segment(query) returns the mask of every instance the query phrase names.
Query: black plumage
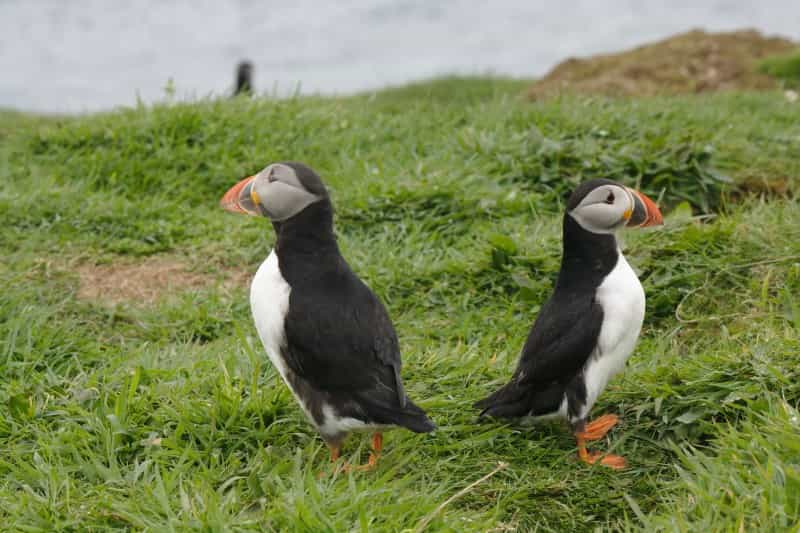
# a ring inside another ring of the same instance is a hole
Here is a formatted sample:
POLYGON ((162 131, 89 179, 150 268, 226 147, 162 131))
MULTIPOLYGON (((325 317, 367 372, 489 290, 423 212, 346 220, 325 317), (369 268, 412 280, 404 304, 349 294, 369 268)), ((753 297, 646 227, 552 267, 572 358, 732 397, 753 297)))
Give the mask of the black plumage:
POLYGON ((595 291, 602 281, 613 269, 618 259, 617 244, 613 235, 597 235, 584 230, 570 215, 565 215, 563 222, 563 246, 562 263, 553 293, 542 307, 526 340, 516 369, 509 383, 488 397, 476 403, 476 407, 482 409, 482 415, 497 417, 517 417, 529 415, 544 415, 557 411, 565 393, 568 399, 567 408, 573 415, 581 405, 586 393, 580 372, 595 348, 603 320, 603 308, 595 301, 595 291))
POLYGON ((253 64, 249 61, 244 60, 238 63, 236 70, 234 96, 242 94, 249 95, 253 93, 253 64))
MULTIPOLYGON (((291 219, 276 224, 278 235, 276 248, 281 273, 292 288, 285 322, 286 346, 283 352, 286 363, 295 375, 307 383, 312 404, 330 403, 339 414, 377 425, 397 425, 419 432, 431 431, 435 427, 422 410, 406 396, 400 373, 402 363, 397 335, 385 307, 369 288, 355 275, 341 255, 332 228, 332 207, 327 199, 311 205, 291 219)), ((326 435, 327 439, 338 441, 339 435, 326 435)))

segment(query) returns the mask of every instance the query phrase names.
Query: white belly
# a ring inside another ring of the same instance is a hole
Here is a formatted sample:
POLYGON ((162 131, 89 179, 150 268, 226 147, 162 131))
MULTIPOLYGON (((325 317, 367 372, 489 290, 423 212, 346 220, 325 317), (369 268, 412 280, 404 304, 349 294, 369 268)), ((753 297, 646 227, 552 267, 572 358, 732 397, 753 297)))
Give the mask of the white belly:
POLYGON ((260 266, 251 283, 250 298, 251 310, 257 331, 267 354, 270 360, 310 420, 315 422, 304 403, 293 388, 287 377, 288 368, 281 353, 281 346, 285 344, 284 322, 288 311, 291 288, 281 274, 276 253, 273 249, 268 257, 260 266))
POLYGON ((622 369, 635 348, 643 322, 645 311, 645 293, 636 275, 621 253, 615 267, 603 281, 596 293, 596 300, 602 306, 604 314, 603 322, 598 339, 598 346, 590 358, 584 370, 584 376, 587 396, 585 405, 578 418, 582 419, 586 417, 597 399, 606 387, 610 379, 622 369))
POLYGON ((284 341, 284 321, 288 310, 291 288, 282 276, 279 269, 277 256, 273 249, 268 257, 260 266, 251 283, 250 299, 251 309, 257 331, 269 358, 281 376, 285 381, 287 368, 281 354, 280 348, 284 341))

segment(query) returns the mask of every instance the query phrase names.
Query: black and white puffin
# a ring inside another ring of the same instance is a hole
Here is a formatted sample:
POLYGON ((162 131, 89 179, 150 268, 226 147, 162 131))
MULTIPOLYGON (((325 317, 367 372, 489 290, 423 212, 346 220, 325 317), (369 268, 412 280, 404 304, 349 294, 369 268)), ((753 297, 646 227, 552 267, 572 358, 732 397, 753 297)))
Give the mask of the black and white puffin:
POLYGON ((374 431, 369 463, 358 468, 375 467, 382 448, 382 429, 398 425, 416 432, 430 432, 436 427, 422 410, 407 397, 400 374, 401 362, 398 338, 384 305, 350 268, 340 253, 333 229, 333 208, 326 188, 319 176, 308 166, 295 162, 270 164, 256 175, 243 179, 226 192, 219 204, 227 211, 269 217, 277 235, 275 247, 259 268, 251 284, 250 301, 256 328, 269 358, 329 448, 332 462, 338 460, 343 439, 353 430, 374 431))
POLYGON ((566 418, 569 422, 577 442, 579 458, 586 463, 598 462, 613 468, 624 468, 625 460, 620 456, 587 452, 586 442, 601 439, 618 421, 617 415, 607 414, 591 422, 587 421, 590 410, 612 377, 621 370, 636 345, 645 314, 645 294, 637 276, 621 252, 615 234, 624 226, 644 227, 664 224, 657 205, 644 194, 607 179, 595 179, 580 184, 569 198, 563 220, 563 250, 561 267, 553 293, 541 309, 524 345, 517 367, 509 383, 474 405, 482 410, 481 416, 506 417, 566 418))

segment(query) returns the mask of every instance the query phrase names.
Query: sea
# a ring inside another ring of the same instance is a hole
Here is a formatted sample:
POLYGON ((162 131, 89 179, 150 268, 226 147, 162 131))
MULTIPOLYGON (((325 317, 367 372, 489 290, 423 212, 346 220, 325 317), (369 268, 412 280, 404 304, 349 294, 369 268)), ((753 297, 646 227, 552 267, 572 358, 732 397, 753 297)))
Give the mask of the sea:
POLYGON ((291 0, 0 0, 0 108, 52 113, 97 111, 172 98, 191 99, 230 94, 237 62, 246 58, 254 64, 256 91, 277 96, 292 94, 350 94, 445 75, 506 75, 520 77, 539 77, 565 58, 617 51, 692 29, 725 30, 748 28, 800 40, 800 0, 570 0, 548 1, 522 0, 291 0))

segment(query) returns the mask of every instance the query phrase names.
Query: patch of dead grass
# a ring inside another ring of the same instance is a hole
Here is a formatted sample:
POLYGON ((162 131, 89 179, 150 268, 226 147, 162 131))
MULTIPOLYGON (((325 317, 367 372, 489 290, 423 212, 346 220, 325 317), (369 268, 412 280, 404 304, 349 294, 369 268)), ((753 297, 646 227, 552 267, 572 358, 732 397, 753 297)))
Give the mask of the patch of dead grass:
POLYGON ((198 271, 190 268, 185 260, 173 257, 148 257, 139 261, 121 260, 105 264, 84 263, 75 267, 79 279, 78 298, 112 305, 122 303, 135 304, 150 304, 164 297, 186 291, 219 285, 227 289, 245 286, 249 282, 252 273, 234 269, 223 269, 216 273, 198 271))

